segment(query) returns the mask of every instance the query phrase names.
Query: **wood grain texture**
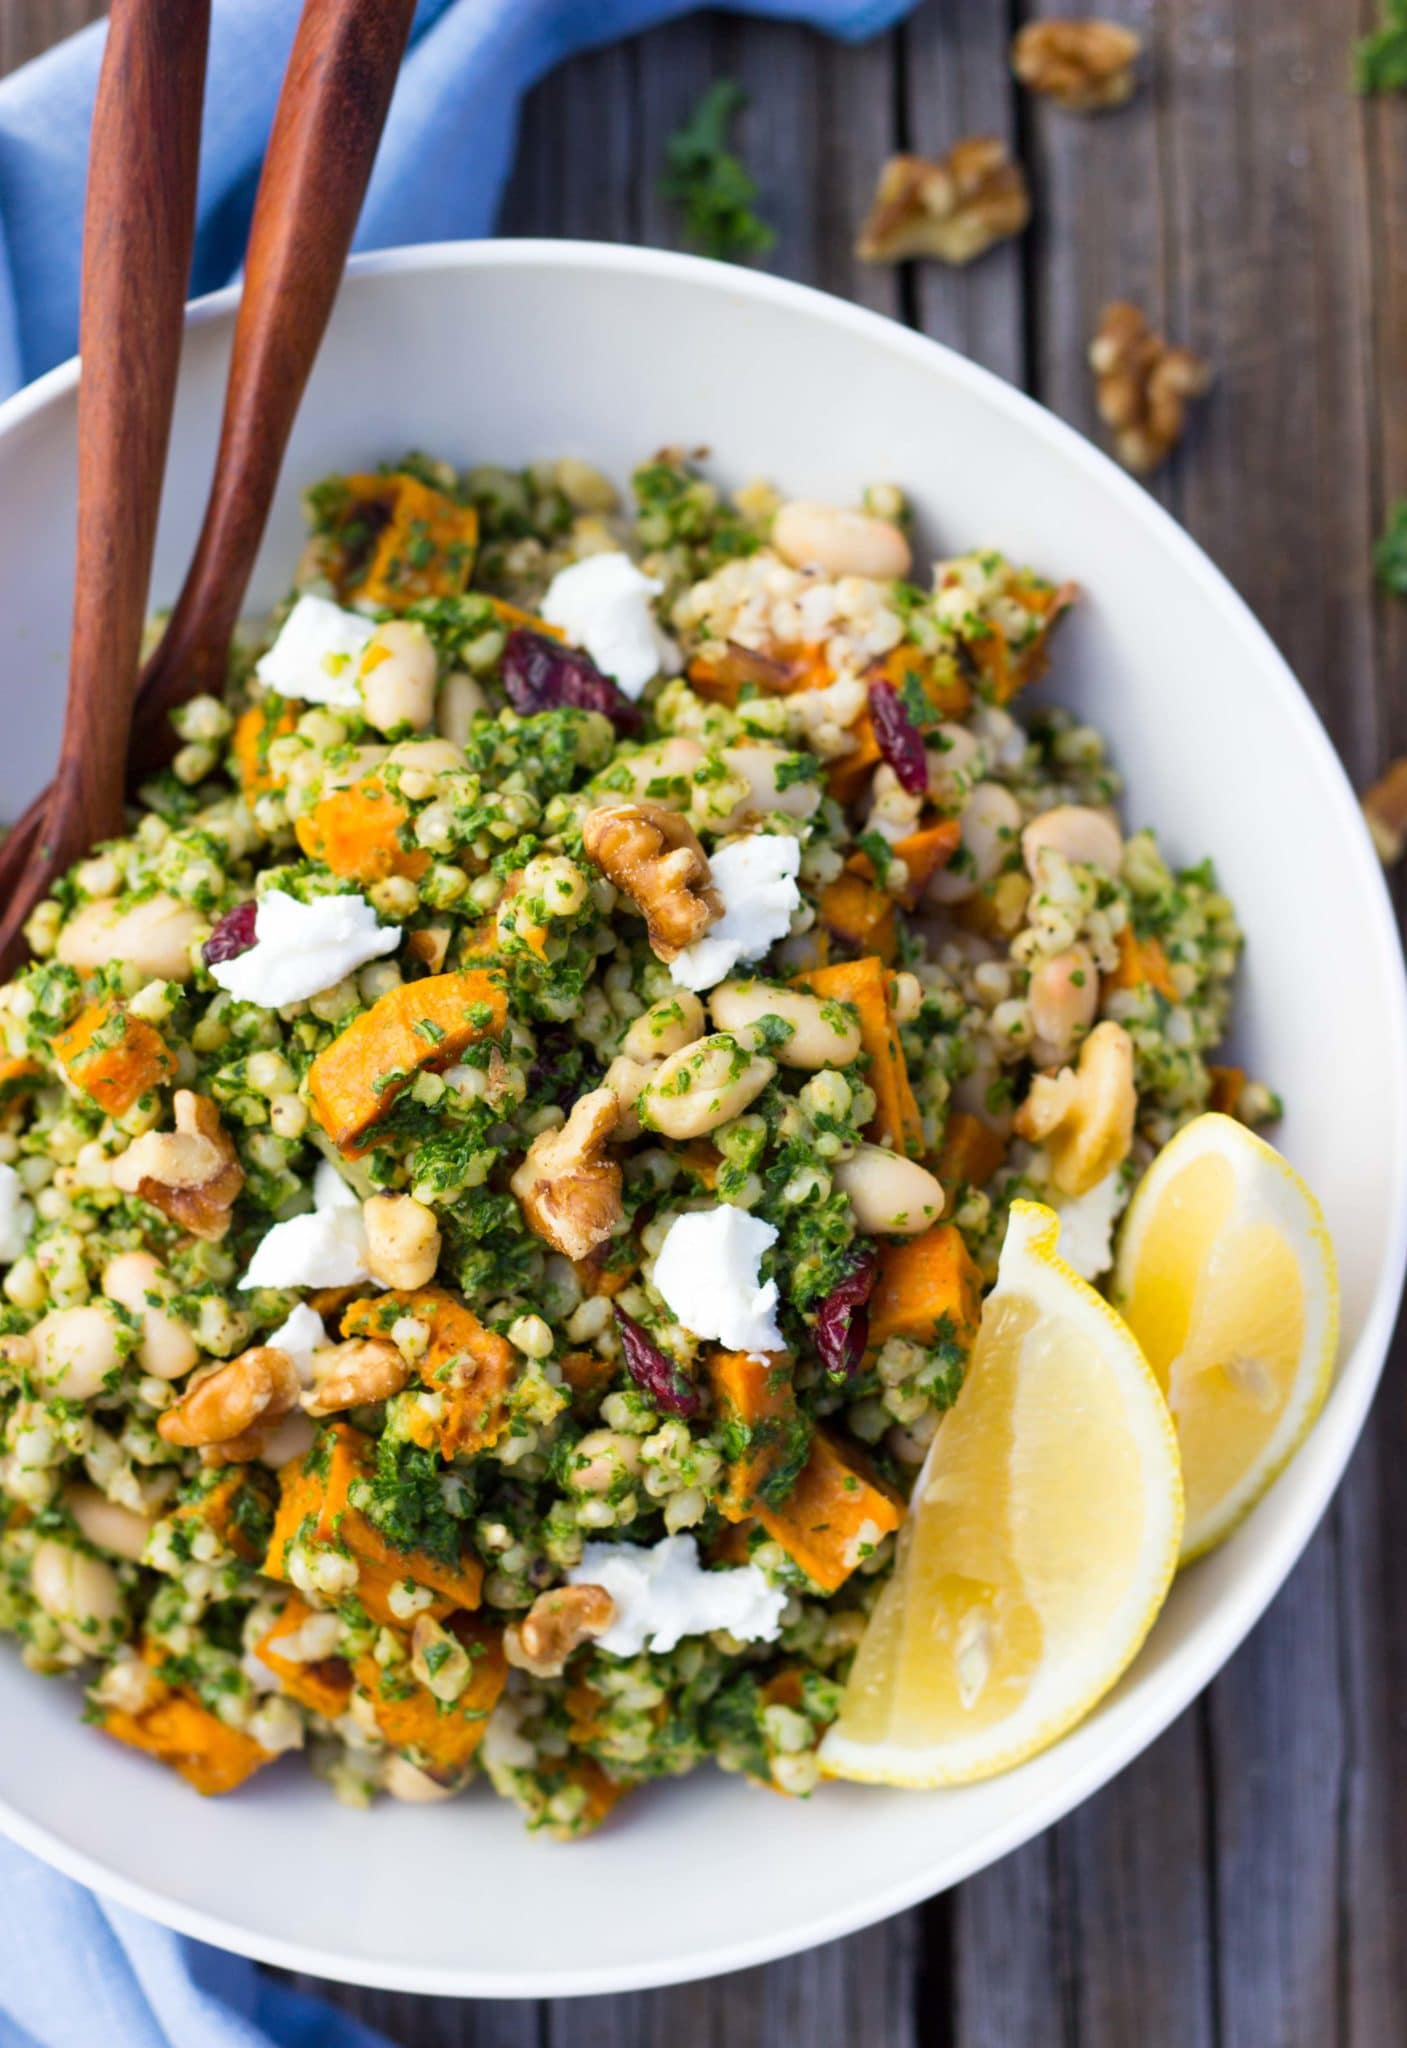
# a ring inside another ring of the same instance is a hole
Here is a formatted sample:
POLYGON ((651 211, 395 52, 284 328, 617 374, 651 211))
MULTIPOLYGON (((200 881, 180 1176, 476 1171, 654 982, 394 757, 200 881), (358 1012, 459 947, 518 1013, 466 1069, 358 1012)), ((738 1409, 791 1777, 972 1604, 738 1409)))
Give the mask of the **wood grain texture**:
MULTIPOLYGON (((1099 12, 1132 21, 1149 39, 1151 83, 1126 112, 1083 122, 1017 95, 1004 67, 1010 21, 1001 0, 926 0, 900 29, 859 51, 835 47, 801 29, 704 14, 577 61, 543 84, 529 102, 503 230, 677 244, 677 228, 656 189, 664 138, 713 76, 737 75, 753 95, 739 138, 780 239, 769 266, 910 320, 1021 383, 1082 429, 1098 433, 1083 352, 1105 298, 1130 295, 1217 365, 1218 385, 1155 491, 1231 575, 1295 665, 1359 783, 1407 742, 1407 605, 1373 593, 1368 556, 1389 504, 1407 485, 1407 101, 1358 102, 1346 91, 1347 43, 1374 16, 1374 0, 1100 0, 1099 12), (1030 167, 1037 205, 1032 233, 965 272, 872 270, 853 262, 853 234, 882 156, 900 146, 935 152, 966 131, 1009 135, 1030 167)), ((536 2006, 456 2003, 321 1987, 405 2048, 948 2048, 1392 2048, 1407 2040, 1407 1717, 1407 1431, 1400 1340, 1385 1391, 1326 1524, 1269 1614, 1204 1699, 1110 1787, 1047 1835, 943 1899, 842 1944, 716 1983, 633 1997, 536 2006)), ((92 0, 7 0, 0 7, 0 64, 12 64, 98 10, 92 0)), ((1013 0, 1011 16, 1077 11, 1060 0, 1013 0)))

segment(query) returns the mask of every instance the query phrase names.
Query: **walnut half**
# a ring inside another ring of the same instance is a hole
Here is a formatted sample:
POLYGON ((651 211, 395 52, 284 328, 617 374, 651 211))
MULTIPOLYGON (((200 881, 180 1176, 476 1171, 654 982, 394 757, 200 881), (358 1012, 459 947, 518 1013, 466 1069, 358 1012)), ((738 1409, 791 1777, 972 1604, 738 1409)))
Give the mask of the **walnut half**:
POLYGON ((611 1595, 600 1585, 584 1584, 555 1588, 540 1595, 520 1621, 509 1624, 504 1633, 503 1646, 507 1663, 540 1678, 560 1677, 568 1659, 579 1647, 606 1632, 616 1617, 616 1605, 611 1595))
POLYGON ((957 266, 971 261, 1002 240, 1022 232, 1030 218, 1030 200, 1024 173, 998 137, 972 137, 960 140, 937 162, 912 155, 894 155, 883 168, 869 214, 856 244, 856 255, 865 262, 894 262, 930 256, 957 266))
POLYGON ((146 1132, 113 1162, 112 1183, 120 1191, 147 1201, 192 1235, 212 1241, 222 1239, 229 1229, 232 1208, 242 1189, 244 1177, 233 1145, 211 1100, 187 1090, 178 1090, 173 1099, 174 1133, 146 1132))
POLYGON ((1163 336, 1152 330, 1141 310, 1123 300, 1106 305, 1089 351, 1089 363, 1095 375, 1097 407, 1102 420, 1114 429, 1116 453, 1127 468, 1144 475, 1157 468, 1181 438, 1185 428, 1187 401, 1207 393, 1214 378, 1208 363, 1187 348, 1170 346, 1163 336))
POLYGON ((1120 23, 1094 18, 1035 21, 1026 25, 1013 40, 1011 58, 1014 74, 1028 88, 1047 97, 1069 112, 1086 113, 1108 110, 1127 104, 1136 88, 1135 67, 1142 47, 1140 36, 1120 23))
POLYGON ((1081 1047, 1077 1067, 1063 1067, 1056 1075, 1038 1074, 1013 1121, 1017 1134, 1029 1142, 1046 1146, 1056 1190, 1073 1198, 1084 1194, 1120 1166, 1131 1149, 1137 1104, 1132 1040, 1121 1025, 1106 1021, 1096 1026, 1081 1047))
POLYGON ((646 800, 616 802, 588 812, 582 823, 583 850, 604 875, 635 903, 645 917, 650 944, 657 957, 668 962, 697 941, 723 914, 723 903, 712 883, 708 860, 694 830, 681 814, 646 800))
POLYGON ((606 1143, 622 1115, 620 1101, 610 1089, 603 1087, 577 1099, 565 1126, 538 1134, 509 1183, 533 1232, 573 1261, 582 1259, 613 1233, 623 1219, 621 1166, 606 1155, 606 1143))

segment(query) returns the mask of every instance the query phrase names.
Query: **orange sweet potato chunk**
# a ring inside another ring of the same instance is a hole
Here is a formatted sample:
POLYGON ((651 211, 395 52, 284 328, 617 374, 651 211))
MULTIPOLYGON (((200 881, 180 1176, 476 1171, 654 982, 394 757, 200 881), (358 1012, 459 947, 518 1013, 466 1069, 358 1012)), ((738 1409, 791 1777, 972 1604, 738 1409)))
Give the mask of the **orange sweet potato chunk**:
POLYGON ((368 885, 397 875, 418 881, 430 864, 430 855, 422 849, 404 849, 398 834, 410 813, 374 774, 329 795, 295 821, 295 831, 300 847, 309 858, 320 861, 338 876, 368 885))
POLYGON ((284 1692, 304 1706, 335 1721, 346 1709, 352 1690, 351 1670, 344 1659, 334 1656, 310 1662, 287 1658, 279 1652, 278 1644, 296 1632, 314 1611, 295 1594, 290 1596, 276 1622, 256 1646, 255 1654, 280 1679, 284 1692))
POLYGON ((397 1094, 421 1069, 437 1070, 452 1064, 474 1040, 501 1034, 508 1009, 501 981, 484 969, 472 969, 408 982, 388 992, 357 1018, 313 1061, 308 1075, 309 1094, 320 1125, 339 1147, 349 1148, 388 1111, 397 1094))
POLYGON ((898 950, 895 899, 855 872, 846 870, 819 890, 820 923, 849 950, 875 955, 886 964, 893 964, 898 950))
POLYGON ((249 1522, 256 1522, 259 1514, 267 1511, 269 1481, 260 1468, 238 1465, 225 1468, 215 1483, 197 1498, 183 1503, 175 1509, 173 1519, 204 1521, 226 1547, 247 1564, 256 1564, 263 1553, 249 1534, 249 1522))
POLYGON ((109 1707, 98 1724, 111 1736, 171 1767, 200 1794, 213 1797, 235 1789, 274 1757, 244 1732, 229 1727, 186 1692, 164 1687, 154 1702, 135 1715, 109 1707))
MULTIPOLYGON (((909 879, 897 900, 910 910, 915 907, 935 874, 948 864, 961 842, 961 828, 958 820, 945 818, 924 826, 894 844, 893 852, 907 866, 909 879)), ((874 866, 867 852, 860 851, 850 856, 846 863, 847 870, 868 882, 875 880, 874 866)))
POLYGON ((876 1348, 894 1335, 928 1347, 948 1336, 968 1352, 980 1321, 982 1295, 981 1276, 954 1224, 940 1224, 918 1236, 882 1246, 878 1254, 878 1271, 869 1304, 869 1341, 876 1348))
POLYGON ((438 1422, 412 1415, 408 1434, 423 1447, 435 1445, 446 1459, 483 1450, 499 1440, 507 1426, 506 1396, 517 1374, 517 1355, 506 1339, 485 1328, 471 1310, 446 1290, 433 1287, 411 1292, 391 1291, 354 1303, 342 1320, 343 1336, 387 1336, 397 1319, 408 1314, 429 1325, 430 1343, 418 1369, 423 1386, 443 1397, 443 1412, 438 1422))
POLYGON ((827 773, 827 786, 830 795, 843 805, 853 802, 862 794, 873 771, 883 757, 869 711, 864 709, 849 730, 857 745, 853 751, 833 762, 827 773))
POLYGON ((823 1427, 817 1427, 806 1463, 792 1492, 778 1508, 760 1507, 756 1513, 764 1528, 822 1592, 834 1592, 881 1539, 898 1527, 905 1513, 903 1500, 871 1469, 861 1453, 823 1427))
POLYGON ((453 1782, 463 1776, 483 1738, 489 1717, 508 1678, 500 1626, 483 1618, 456 1614, 449 1627, 472 1657, 472 1674, 464 1693, 453 1704, 444 1704, 412 1678, 406 1665, 394 1666, 388 1674, 369 1653, 358 1659, 354 1668, 357 1681, 372 1700, 375 1721, 389 1746, 409 1753, 418 1766, 443 1783, 453 1782))
POLYGON ((949 1114, 935 1170, 950 1198, 962 1186, 983 1188, 1004 1161, 1008 1142, 973 1113, 955 1110, 949 1114))
POLYGON ((876 1094, 876 1115, 868 1130, 875 1143, 900 1152, 919 1153, 923 1144, 922 1120, 908 1078, 907 1068, 889 996, 889 978, 881 958, 873 956, 823 967, 795 977, 798 984, 825 998, 853 1005, 858 1013, 863 1051, 868 1055, 867 1081, 876 1094))
POLYGON ((176 1060, 155 1027, 121 1009, 114 1001, 91 1005, 54 1039, 54 1051, 74 1085, 82 1089, 105 1113, 122 1117, 139 1100, 176 1075, 176 1060))
POLYGON ((269 766, 268 751, 273 739, 291 734, 296 728, 298 714, 295 706, 271 696, 248 706, 236 720, 231 739, 231 749, 241 789, 247 797, 254 797, 281 786, 280 779, 269 766))
POLYGON ((1172 1003, 1178 999, 1165 950, 1156 936, 1140 940, 1127 924, 1117 935, 1119 958, 1117 965, 1103 980, 1103 991, 1131 990, 1144 985, 1150 986, 1172 1003))
POLYGON ((751 1514, 766 1483, 785 1464, 798 1458, 807 1445, 806 1424, 796 1404, 790 1367, 784 1356, 766 1360, 742 1352, 716 1351, 708 1356, 706 1367, 728 1458, 724 1485, 716 1503, 726 1519, 737 1523, 751 1514))
POLYGON ((1016 575, 1007 594, 1042 619, 1039 630, 1021 646, 1012 646, 1002 625, 991 619, 983 621, 985 631, 964 635, 965 650, 982 679, 983 694, 998 704, 1006 704, 1022 690, 1039 679, 1048 666, 1050 636, 1057 622, 1079 597, 1079 586, 1071 582, 1055 587, 1029 575, 1016 575))
POLYGON ((44 1071, 37 1061, 25 1055, 0 1057, 0 1107, 5 1107, 22 1096, 33 1093, 44 1071))
POLYGON ((457 596, 467 588, 478 539, 478 513, 405 471, 383 475, 359 474, 345 478, 347 493, 357 507, 378 507, 385 515, 363 574, 345 594, 346 602, 401 611, 419 600, 457 596))

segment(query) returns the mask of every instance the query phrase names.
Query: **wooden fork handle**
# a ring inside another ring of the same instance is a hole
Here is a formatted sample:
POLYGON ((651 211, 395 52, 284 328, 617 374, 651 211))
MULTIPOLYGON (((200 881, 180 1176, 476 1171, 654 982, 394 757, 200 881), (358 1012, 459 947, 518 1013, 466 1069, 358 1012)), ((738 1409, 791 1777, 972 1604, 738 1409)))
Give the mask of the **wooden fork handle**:
POLYGON ((24 920, 51 880, 96 842, 123 830, 124 766, 176 377, 194 228, 199 134, 209 25, 209 0, 114 0, 94 110, 85 210, 79 343, 82 364, 77 397, 78 505, 69 691, 58 766, 42 830, 33 835, 33 851, 0 910, 0 971, 10 972, 24 920))
POLYGON ((296 413, 336 297, 408 35, 416 0, 306 0, 278 107, 254 209, 220 438, 209 502, 192 564, 162 640, 146 669, 134 733, 132 768, 138 774, 171 755, 170 710, 194 693, 223 686, 229 644, 243 603, 296 413))

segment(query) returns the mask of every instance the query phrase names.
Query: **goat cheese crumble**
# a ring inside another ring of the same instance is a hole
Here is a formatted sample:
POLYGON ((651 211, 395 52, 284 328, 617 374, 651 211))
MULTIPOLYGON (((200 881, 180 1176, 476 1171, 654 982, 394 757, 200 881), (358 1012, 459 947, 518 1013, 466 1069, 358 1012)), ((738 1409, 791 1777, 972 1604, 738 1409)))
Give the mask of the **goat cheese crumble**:
POLYGON ((724 903, 724 914, 701 939, 681 951, 669 965, 672 982, 696 993, 708 990, 727 977, 740 962, 756 960, 786 934, 801 900, 798 882, 802 848, 799 839, 777 834, 755 834, 724 846, 710 856, 711 878, 724 903))
POLYGON ((281 1325, 263 1341, 267 1346, 283 1351, 292 1361, 304 1386, 311 1385, 313 1356, 315 1351, 326 1346, 330 1340, 321 1316, 307 1304, 299 1304, 281 1325))
POLYGON ((735 1206, 721 1205, 709 1210, 684 1213, 673 1222, 656 1257, 652 1284, 682 1327, 699 1339, 719 1341, 733 1350, 755 1354, 783 1350, 786 1345, 776 1317, 779 1294, 776 1280, 760 1281, 760 1260, 778 1238, 777 1228, 735 1206))
POLYGON ((268 688, 279 695, 338 708, 360 709, 359 659, 375 631, 374 622, 316 595, 302 595, 294 605, 271 646, 256 664, 255 674, 268 688))
POLYGON ((665 589, 661 582, 644 574, 624 552, 610 551, 591 555, 559 571, 550 584, 542 605, 542 618, 564 631, 573 645, 583 648, 628 698, 637 699, 654 676, 677 668, 678 652, 656 624, 650 601, 665 589))
POLYGON ((1115 1223, 1125 1204, 1123 1188, 1124 1173, 1121 1165, 1079 1197, 1061 1201, 1058 1208, 1060 1227, 1058 1253, 1084 1279, 1093 1283, 1110 1270, 1113 1264, 1113 1235, 1115 1223))
POLYGON ((313 1182, 314 1209, 274 1225, 263 1237, 240 1284, 240 1289, 350 1286, 370 1279, 361 1203, 329 1161, 320 1161, 313 1182))
POLYGON ((696 1539, 681 1533, 647 1547, 615 1542, 587 1542, 579 1563, 567 1572, 568 1583, 598 1585, 610 1594, 616 1606, 616 1617, 595 1646, 617 1656, 630 1657, 647 1648, 656 1654, 672 1650, 683 1637, 725 1630, 739 1641, 773 1641, 778 1636, 788 1593, 771 1585, 757 1565, 707 1571, 700 1565, 696 1539))
POLYGON ((213 963, 208 970, 219 986, 239 1000, 276 1010, 319 994, 375 958, 394 952, 402 940, 399 927, 380 925, 370 904, 359 894, 328 895, 305 903, 279 890, 271 890, 259 899, 256 911, 254 945, 233 958, 213 963))

